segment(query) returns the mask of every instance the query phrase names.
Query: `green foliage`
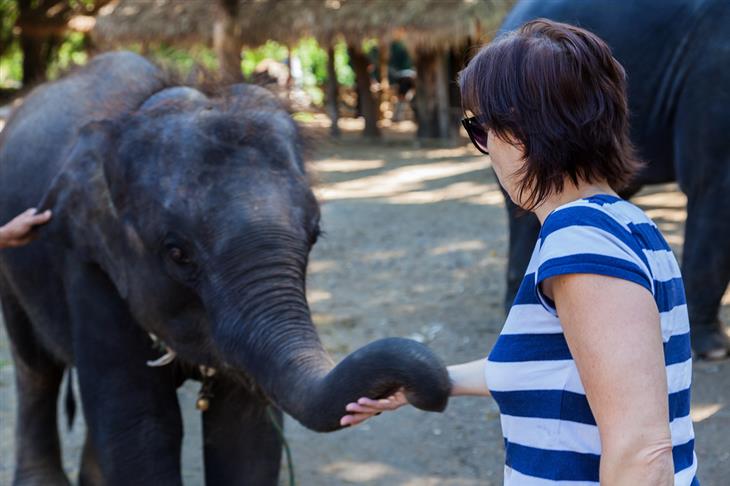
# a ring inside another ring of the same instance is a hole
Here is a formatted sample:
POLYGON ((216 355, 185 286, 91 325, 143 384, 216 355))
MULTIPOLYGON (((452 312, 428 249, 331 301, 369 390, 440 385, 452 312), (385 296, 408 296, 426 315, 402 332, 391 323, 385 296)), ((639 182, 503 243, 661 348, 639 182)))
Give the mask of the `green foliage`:
MULTIPOLYGON (((213 50, 203 45, 196 45, 186 48, 180 48, 164 44, 160 44, 150 47, 145 55, 161 65, 178 72, 183 75, 189 74, 196 66, 200 66, 205 69, 211 71, 217 71, 219 68, 218 60, 213 50)), ((141 53, 141 45, 134 50, 141 53)))
POLYGON ((17 4, 15 0, 0 0, 0 88, 19 87, 19 81, 22 76, 22 55, 13 34, 13 29, 18 13, 17 4))
POLYGON ((326 69, 327 57, 327 52, 320 48, 315 39, 311 38, 304 38, 294 49, 292 54, 300 60, 302 71, 302 87, 310 97, 315 105, 322 105, 323 101, 323 93, 322 86, 326 80, 327 73, 326 69))
POLYGON ((295 48, 293 54, 299 58, 303 72, 305 85, 322 85, 326 80, 327 72, 326 74, 327 53, 321 49, 315 39, 311 38, 304 38, 295 48))
POLYGON ((95 0, 68 0, 69 5, 76 11, 91 10, 95 5, 95 0))
MULTIPOLYGON (((294 50, 294 55, 298 56, 301 62, 305 77, 305 84, 321 86, 326 82, 327 72, 326 68, 327 58, 327 54, 313 38, 304 38, 297 46, 294 50)), ((349 86, 353 86, 355 82, 355 75, 349 63, 349 58, 345 42, 338 42, 335 46, 335 67, 339 84, 349 86)))
POLYGON ((15 23, 18 13, 17 4, 15 0, 0 0, 0 35, 5 33, 11 31, 15 23))
MULTIPOLYGON (((298 58, 301 64, 303 74, 302 87, 312 100, 314 104, 321 105, 323 101, 323 87, 326 82, 327 72, 327 52, 312 38, 304 38, 292 48, 292 56, 298 58)), ((269 41, 264 45, 254 49, 245 49, 242 55, 242 70, 245 77, 250 77, 254 72, 257 65, 265 59, 269 59, 283 63, 288 63, 287 47, 274 41, 269 41)), ((339 83, 348 86, 354 85, 355 79, 354 73, 350 67, 346 44, 340 41, 335 47, 335 64, 339 83)))
POLYGON ((297 111, 299 112, 294 112, 292 115, 293 119, 297 121, 298 122, 308 122, 314 120, 315 118, 313 114, 309 112, 305 112, 297 111))
POLYGON ((244 49, 241 66, 245 77, 250 77, 253 73, 257 65, 262 61, 266 59, 270 59, 284 63, 287 59, 287 47, 274 41, 267 41, 267 43, 255 49, 244 49))
POLYGON ((377 50, 379 47, 378 39, 372 38, 371 39, 367 39, 362 42, 362 46, 363 52, 368 53, 373 50, 377 50))
POLYGON ((85 50, 85 37, 83 33, 77 32, 72 32, 67 34, 64 40, 58 48, 55 57, 48 68, 48 79, 55 79, 64 72, 75 65, 81 65, 86 63, 88 56, 85 50))
POLYGON ((22 77, 22 52, 17 42, 13 42, 0 58, 0 88, 20 88, 22 77))
MULTIPOLYGON (((17 0, 0 0, 0 88, 20 88, 22 77, 22 54, 17 37, 13 31, 15 23, 19 14, 19 8, 17 0)), ((87 60, 87 55, 85 51, 85 39, 84 34, 77 32, 69 32, 56 48, 47 72, 48 77, 52 79, 57 77, 66 70, 76 64, 84 64, 87 60)), ((83 13, 91 11, 95 6, 95 0, 66 0, 69 6, 77 13, 83 13)), ((37 2, 31 2, 30 9, 47 8, 37 2)))
POLYGON ((339 84, 350 87, 355 86, 355 74, 349 62, 349 56, 347 52, 347 46, 345 42, 338 42, 335 46, 335 67, 339 84))
MULTIPOLYGON (((0 83, 0 88, 19 88, 22 80, 22 51, 13 29, 18 13, 18 5, 16 0, 0 0, 0 83)), ((181 48, 160 44, 148 46, 144 54, 166 67, 185 75, 190 73, 196 66, 201 66, 211 71, 218 71, 219 63, 212 49, 203 45, 181 48)), ((327 76, 327 52, 312 38, 304 38, 292 48, 292 56, 296 57, 301 64, 303 77, 301 86, 308 94, 316 105, 323 102, 323 89, 327 76)), ((69 32, 57 48, 47 74, 50 79, 56 78, 72 66, 87 63, 86 40, 84 34, 77 32, 69 32)), ((242 55, 241 67, 245 77, 250 77, 259 63, 267 58, 287 64, 288 52, 287 46, 270 41, 255 49, 245 49, 242 55)), ((339 84, 346 86, 353 86, 355 82, 355 75, 349 63, 346 44, 340 40, 335 46, 335 65, 339 84)), ((67 0, 75 10, 81 12, 93 8, 96 0, 67 0)), ((137 43, 125 47, 139 53, 143 51, 141 44, 137 43)), ((367 45, 377 45, 374 40, 367 45)))

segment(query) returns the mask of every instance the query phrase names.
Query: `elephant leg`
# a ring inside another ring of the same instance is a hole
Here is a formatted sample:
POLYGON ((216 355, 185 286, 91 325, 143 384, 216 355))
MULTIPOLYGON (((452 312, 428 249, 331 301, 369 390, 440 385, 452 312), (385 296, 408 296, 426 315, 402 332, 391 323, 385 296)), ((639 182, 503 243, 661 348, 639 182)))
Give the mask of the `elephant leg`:
POLYGON ((718 316, 721 300, 730 279, 730 253, 727 242, 730 238, 730 139, 727 135, 730 124, 730 117, 725 107, 730 106, 730 92, 726 89, 730 82, 730 73, 724 63, 717 62, 713 64, 699 63, 687 80, 675 116, 675 151, 678 181, 688 200, 682 268, 687 295, 693 349, 699 357, 722 358, 730 351, 730 341, 718 316))
POLYGON ((2 292, 1 298, 4 317, 10 339, 15 368, 17 399, 16 432, 16 467, 13 485, 69 485, 68 480, 62 468, 61 450, 57 424, 57 398, 64 371, 64 366, 55 361, 41 346, 34 335, 32 325, 13 295, 8 292, 2 292))
POLYGON ((79 480, 79 486, 103 486, 104 482, 103 475, 99 461, 98 451, 97 451, 90 435, 87 431, 82 453, 79 480))
POLYGON ((89 437, 84 452, 84 479, 93 480, 99 471, 106 485, 181 485, 180 457, 182 438, 182 420, 176 393, 177 381, 175 365, 151 369, 145 362, 158 357, 146 332, 135 322, 124 301, 119 297, 109 279, 99 269, 79 266, 68 277, 68 300, 73 322, 73 339, 77 372, 89 437))
POLYGON ((708 190, 700 194, 690 196, 688 203, 688 212, 682 266, 683 275, 686 289, 691 329, 692 346, 698 356, 713 359, 724 358, 730 351, 730 341, 718 316, 721 300, 730 280, 730 253, 726 243, 730 237, 730 230, 727 225, 730 220, 730 192, 708 190))
POLYGON ((528 213, 514 204, 506 193, 502 189, 508 213, 509 229, 509 247, 507 277, 507 287, 504 302, 505 311, 508 312, 512 305, 515 297, 523 279, 538 237, 540 229, 540 222, 534 214, 528 213))
POLYGON ((271 421, 270 414, 282 425, 282 412, 272 406, 271 412, 267 412, 268 402, 259 395, 251 392, 239 384, 217 379, 213 384, 209 409, 202 414, 204 441, 204 455, 206 483, 210 485, 248 484, 260 486, 274 486, 278 484, 282 447, 282 438, 271 421))

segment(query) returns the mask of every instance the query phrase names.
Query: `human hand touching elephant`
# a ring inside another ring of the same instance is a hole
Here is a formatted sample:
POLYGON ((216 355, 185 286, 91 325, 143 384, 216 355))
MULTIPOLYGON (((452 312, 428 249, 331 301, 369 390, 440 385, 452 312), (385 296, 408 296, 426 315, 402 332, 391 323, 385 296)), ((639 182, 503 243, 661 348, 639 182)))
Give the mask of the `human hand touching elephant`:
POLYGON ((31 231, 37 226, 47 223, 51 217, 51 211, 47 210, 39 214, 35 208, 30 208, 17 216, 5 225, 0 227, 0 248, 6 248, 23 246, 33 240, 34 235, 31 231))
POLYGON ((368 419, 385 411, 393 411, 409 403, 404 391, 401 387, 395 394, 383 399, 375 400, 365 397, 359 398, 357 402, 353 402, 346 405, 346 410, 349 414, 342 417, 340 421, 340 425, 345 426, 354 426, 368 419))
MULTIPOLYGON (((485 378, 485 368, 486 360, 484 358, 464 363, 451 365, 446 368, 449 384, 449 396, 489 396, 490 393, 485 378)), ((347 414, 341 417, 340 426, 355 426, 385 411, 393 411, 407 404, 413 404, 408 400, 406 389, 401 388, 387 398, 377 399, 362 397, 355 402, 348 403, 345 408, 347 414)))

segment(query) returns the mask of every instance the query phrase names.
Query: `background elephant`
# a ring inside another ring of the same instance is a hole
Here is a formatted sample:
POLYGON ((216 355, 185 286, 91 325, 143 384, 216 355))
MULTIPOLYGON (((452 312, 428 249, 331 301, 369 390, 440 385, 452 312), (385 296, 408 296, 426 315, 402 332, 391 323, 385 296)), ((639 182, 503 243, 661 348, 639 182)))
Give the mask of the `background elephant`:
POLYGON ((428 411, 445 408, 450 387, 445 367, 427 348, 413 341, 395 338, 378 341, 352 353, 336 367, 324 350, 313 325, 305 295, 307 257, 319 231, 319 209, 306 177, 297 126, 267 90, 238 84, 209 96, 192 88, 171 86, 157 68, 133 53, 102 54, 73 74, 35 90, 11 117, 0 138, 0 221, 31 205, 53 209, 54 217, 38 240, 26 247, 0 253, 0 295, 15 364, 18 396, 16 484, 68 484, 61 467, 56 418, 56 398, 65 368, 76 367, 88 431, 80 472, 81 484, 180 484, 181 417, 175 390, 186 379, 201 379, 212 400, 203 415, 205 473, 208 484, 276 485, 280 462, 281 439, 268 415, 281 422, 280 407, 306 426, 319 431, 337 430, 345 404, 362 396, 384 396, 404 385, 413 404, 428 411), (178 357, 168 366, 147 365, 161 356, 150 333, 178 357))
MULTIPOLYGON (((642 0, 621 2, 557 0, 542 2, 521 0, 501 25, 501 32, 512 30, 531 19, 542 17, 577 25, 590 30, 605 40, 627 72, 629 101, 632 114, 632 137, 647 165, 632 187, 621 195, 628 198, 643 185, 676 181, 688 198, 686 230, 682 265, 692 332, 692 346, 699 355, 724 356, 730 349, 730 344, 718 316, 720 302, 730 280, 730 225, 730 115, 730 37, 727 32, 730 25, 730 3, 724 0, 642 0)), ((510 233, 506 307, 510 306, 522 279, 539 231, 539 223, 533 215, 522 216, 514 204, 507 200, 510 233)))

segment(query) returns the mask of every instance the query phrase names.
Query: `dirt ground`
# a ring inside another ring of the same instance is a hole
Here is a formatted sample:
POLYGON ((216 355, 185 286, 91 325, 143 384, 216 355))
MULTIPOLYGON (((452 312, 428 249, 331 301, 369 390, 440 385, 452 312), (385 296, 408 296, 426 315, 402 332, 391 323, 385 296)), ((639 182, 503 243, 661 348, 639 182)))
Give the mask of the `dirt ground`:
MULTIPOLYGON (((318 181, 317 191, 322 201, 324 236, 313 251, 309 273, 309 298, 323 342, 337 359, 373 340, 390 336, 405 336, 427 343, 449 364, 486 356, 504 320, 501 304, 507 253, 507 229, 502 197, 486 159, 467 147, 417 147, 404 124, 387 133, 384 142, 367 142, 349 130, 337 144, 322 137, 315 145, 311 165, 318 181)), ((454 398, 443 415, 405 408, 349 430, 322 435, 307 430, 288 418, 285 434, 291 447, 298 485, 307 486, 364 485, 447 486, 501 485, 503 452, 497 407, 487 398, 454 398)), ((730 464, 730 361, 696 364, 694 370, 693 407, 700 480, 704 486, 726 485, 730 464)), ((676 251, 681 252, 684 218, 684 196, 672 185, 650 187, 634 199, 659 225, 676 251)), ((12 472, 14 407, 13 372, 7 340, 0 330, 0 485, 9 484, 12 472)), ((188 383, 179 393, 185 417, 184 477, 186 485, 202 485, 199 417, 194 405, 198 384, 188 383)), ((72 432, 63 431, 66 469, 75 478, 84 426, 78 423, 72 432)), ((726 294, 722 311, 723 320, 730 324, 730 292, 726 294)), ((288 485, 286 468, 283 464, 281 485, 288 485)))

